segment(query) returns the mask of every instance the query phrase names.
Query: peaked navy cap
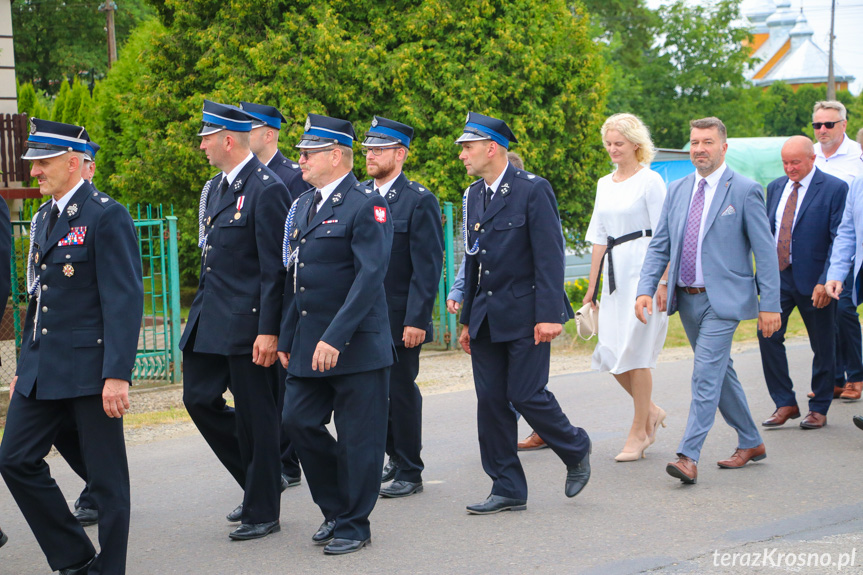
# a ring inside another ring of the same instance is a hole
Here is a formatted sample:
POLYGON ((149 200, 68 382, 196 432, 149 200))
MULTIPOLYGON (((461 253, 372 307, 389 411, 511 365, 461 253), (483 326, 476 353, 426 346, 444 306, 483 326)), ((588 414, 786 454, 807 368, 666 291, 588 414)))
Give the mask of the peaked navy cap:
POLYGON ((300 148, 319 148, 337 144, 350 147, 356 139, 356 135, 353 126, 350 121, 309 113, 307 117, 303 134, 300 141, 295 147, 300 148))
POLYGON ((239 108, 245 112, 253 118, 253 128, 260 127, 266 125, 278 130, 280 129, 282 123, 287 121, 281 113, 276 107, 241 101, 239 108))
POLYGON ((202 126, 198 136, 204 136, 216 133, 223 130, 238 132, 250 132, 252 125, 252 121, 249 115, 236 106, 222 104, 204 99, 202 118, 202 126))
POLYGON ((68 152, 87 152, 86 144, 89 137, 83 127, 75 125, 56 122, 34 118, 30 118, 30 132, 27 142, 27 149, 22 158, 29 160, 59 156, 68 152))
POLYGON ((92 141, 88 141, 86 145, 87 149, 86 155, 86 159, 91 161, 95 161, 96 154, 100 150, 100 146, 96 143, 92 141))
POLYGON ((488 116, 473 112, 469 112, 466 121, 464 132, 456 141, 457 144, 470 141, 487 140, 493 140, 508 150, 510 143, 517 143, 517 139, 509 127, 504 121, 488 116))
POLYGON ((412 127, 402 123, 378 116, 374 116, 369 131, 365 133, 365 138, 361 145, 368 147, 377 147, 390 146, 394 144, 401 144, 408 148, 413 137, 414 131, 412 127))

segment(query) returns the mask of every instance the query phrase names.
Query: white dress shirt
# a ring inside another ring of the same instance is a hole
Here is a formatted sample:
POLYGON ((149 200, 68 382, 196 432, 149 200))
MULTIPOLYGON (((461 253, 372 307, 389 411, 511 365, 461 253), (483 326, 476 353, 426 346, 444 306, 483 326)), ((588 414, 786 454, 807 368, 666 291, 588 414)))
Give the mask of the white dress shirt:
POLYGON ((393 185, 395 181, 401 173, 400 172, 387 182, 376 188, 381 196, 384 198, 393 185))
POLYGON ((488 184, 484 181, 486 188, 492 188, 492 194, 490 199, 489 197, 489 203, 493 199, 496 192, 502 181, 503 177, 507 170, 509 166, 509 161, 501 172, 497 178, 492 184, 488 184))
MULTIPOLYGON (((775 219, 775 231, 774 236, 775 242, 778 247, 779 236, 781 229, 782 221, 786 205, 789 197, 792 191, 794 182, 789 179, 784 188, 778 204, 775 219)), ((797 219, 799 210, 814 175, 815 169, 813 168, 805 177, 800 180, 800 187, 798 190, 797 203, 795 207, 792 231, 797 219)), ((793 261, 793 252, 790 252, 789 263, 793 261)))
POLYGON ((254 158, 254 154, 250 152, 247 157, 234 168, 230 173, 226 174, 223 171, 223 177, 226 177, 228 185, 229 187, 234 181, 246 164, 254 158))
POLYGON ((827 158, 822 151, 822 146, 820 142, 814 145, 816 157, 814 165, 826 173, 844 180, 850 187, 855 177, 863 176, 863 162, 861 146, 844 134, 842 142, 834 154, 827 158))
POLYGON ((62 215, 62 213, 73 196, 83 184, 85 180, 80 179, 76 185, 68 192, 61 197, 59 201, 52 201, 52 210, 55 204, 58 208, 58 210, 62 215))
MULTIPOLYGON (((696 276, 692 287, 704 287, 704 279, 702 269, 702 257, 701 259, 702 246, 707 216, 719 182, 728 167, 724 161, 721 166, 705 178, 701 177, 696 171, 694 185, 692 195, 690 201, 690 209, 695 196, 695 193, 701 180, 706 180, 704 191, 704 203, 698 235, 698 239, 696 255, 696 276)), ((678 286, 686 287, 686 285, 682 280, 678 279, 678 286)))
POLYGON ((317 203, 316 211, 319 211, 321 207, 327 200, 334 191, 350 172, 348 172, 341 177, 328 184, 322 188, 318 189, 321 193, 322 197, 321 201, 317 203))

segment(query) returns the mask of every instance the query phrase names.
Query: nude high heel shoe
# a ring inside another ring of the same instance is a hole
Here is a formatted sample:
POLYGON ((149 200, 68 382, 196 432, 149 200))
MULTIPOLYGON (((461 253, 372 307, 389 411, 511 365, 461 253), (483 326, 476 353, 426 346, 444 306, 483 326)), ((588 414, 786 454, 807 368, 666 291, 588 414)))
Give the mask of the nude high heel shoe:
POLYGON ((642 458, 645 458, 644 452, 650 445, 650 438, 645 438, 644 442, 638 450, 631 452, 623 451, 614 457, 615 461, 620 462, 629 462, 636 461, 642 458))
POLYGON ((667 426, 665 422, 666 416, 666 412, 662 408, 658 408, 659 410, 659 414, 656 421, 655 421, 652 434, 648 437, 650 446, 654 443, 656 438, 656 434, 660 426, 664 428, 667 426))

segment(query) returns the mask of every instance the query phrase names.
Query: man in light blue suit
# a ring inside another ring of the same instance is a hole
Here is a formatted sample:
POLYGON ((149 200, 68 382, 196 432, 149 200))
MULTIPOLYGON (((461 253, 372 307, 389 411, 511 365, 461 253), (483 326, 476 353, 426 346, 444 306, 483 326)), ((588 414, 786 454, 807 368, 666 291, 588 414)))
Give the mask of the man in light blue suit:
POLYGON ((652 299, 664 271, 668 266, 668 283, 677 289, 669 290, 668 315, 679 310, 682 323, 695 354, 690 412, 684 436, 678 448, 678 460, 667 465, 668 474, 692 485, 697 479, 697 464, 702 446, 713 423, 717 406, 724 419, 738 432, 738 446, 731 458, 717 462, 721 468, 741 468, 750 460, 759 461, 767 455, 730 357, 733 334, 741 320, 758 318, 758 327, 767 338, 780 327, 779 276, 775 245, 768 222, 762 189, 757 183, 732 171, 724 162, 727 146, 725 125, 713 117, 691 121, 690 155, 697 173, 671 183, 661 215, 641 271, 635 313, 645 323, 644 309, 651 314, 652 299), (752 264, 753 253, 758 273, 756 277, 752 264))

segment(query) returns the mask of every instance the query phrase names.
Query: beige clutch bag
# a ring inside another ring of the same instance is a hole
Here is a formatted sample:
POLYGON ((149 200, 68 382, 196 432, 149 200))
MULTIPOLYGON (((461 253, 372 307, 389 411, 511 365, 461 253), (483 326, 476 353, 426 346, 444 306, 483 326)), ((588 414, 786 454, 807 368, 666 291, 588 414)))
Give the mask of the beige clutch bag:
POLYGON ((584 305, 575 313, 575 317, 577 328, 577 335, 587 341, 598 333, 598 323, 599 305, 598 303, 595 310, 590 303, 584 305))

